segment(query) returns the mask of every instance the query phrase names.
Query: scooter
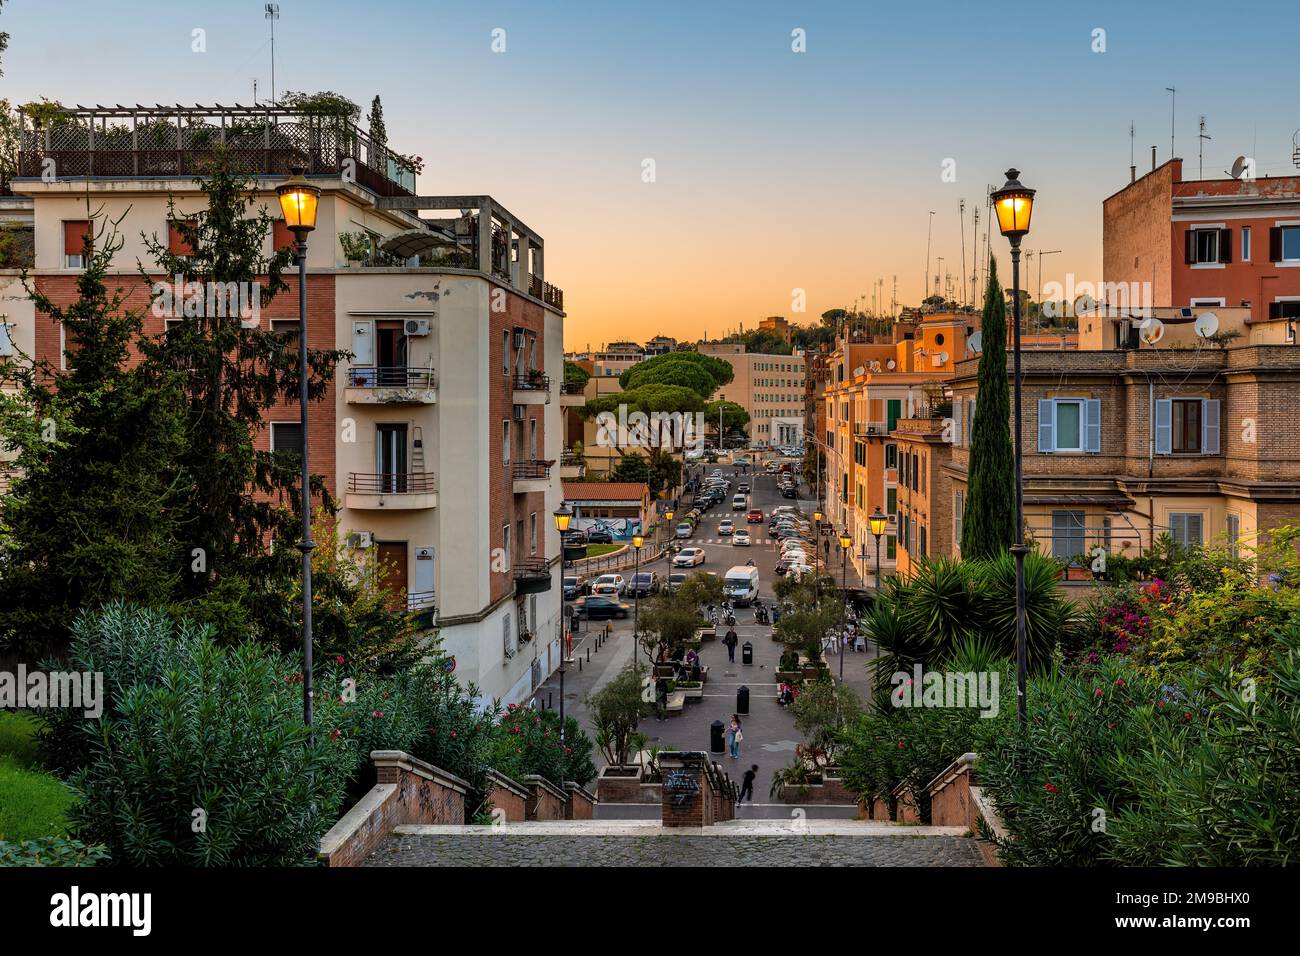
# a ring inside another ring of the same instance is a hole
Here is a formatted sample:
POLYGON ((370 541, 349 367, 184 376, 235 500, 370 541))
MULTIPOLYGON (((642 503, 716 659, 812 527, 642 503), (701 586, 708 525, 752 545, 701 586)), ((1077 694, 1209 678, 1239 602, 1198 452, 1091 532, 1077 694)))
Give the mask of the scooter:
POLYGON ((765 625, 769 624, 769 615, 766 606, 761 603, 756 603, 754 609, 755 623, 765 625))

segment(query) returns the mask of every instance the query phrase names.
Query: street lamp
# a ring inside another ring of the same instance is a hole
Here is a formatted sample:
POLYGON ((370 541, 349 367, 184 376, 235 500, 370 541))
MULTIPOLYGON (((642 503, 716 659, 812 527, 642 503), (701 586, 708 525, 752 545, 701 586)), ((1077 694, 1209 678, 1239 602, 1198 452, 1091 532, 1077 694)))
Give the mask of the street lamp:
POLYGON ((868 519, 870 533, 875 537, 876 547, 876 559, 875 590, 879 593, 881 580, 880 559, 880 540, 887 527, 887 517, 878 507, 868 519))
POLYGON ((1022 439, 1021 305, 1019 290, 1020 242, 1029 231, 1035 191, 1020 184, 1018 169, 1007 170, 1007 182, 990 196, 997 216, 1000 232, 1010 241, 1012 258, 1014 387, 1013 394, 1015 472, 1015 503, 1016 519, 1015 540, 1010 549, 1016 560, 1017 712, 1020 723, 1025 723, 1027 718, 1026 703, 1027 658, 1024 565, 1027 548, 1024 542, 1022 439))
POLYGON ((313 700, 312 577, 311 554, 315 546, 312 538, 309 460, 307 322, 306 254, 308 233, 315 229, 320 190, 305 180, 303 167, 294 167, 290 178, 276 189, 286 225, 294 233, 299 289, 299 389, 301 450, 302 539, 298 546, 302 556, 303 642, 303 701, 304 719, 309 735, 309 742, 313 740, 313 700))
POLYGON ((644 539, 642 534, 633 534, 632 543, 634 547, 634 573, 632 581, 633 586, 634 608, 633 642, 634 652, 634 668, 637 663, 637 653, 639 618, 639 583, 638 585, 640 552, 644 539))
MULTIPOLYGON (((838 540, 842 554, 842 594, 843 608, 847 609, 848 602, 847 591, 847 560, 852 539, 846 530, 841 530, 838 540)), ((844 653, 842 635, 837 635, 837 640, 840 657, 839 678, 843 683, 843 667, 844 653)))
POLYGON ((815 575, 814 580, 819 580, 819 572, 820 556, 817 544, 821 534, 821 525, 825 516, 823 512, 819 509, 814 511, 813 515, 815 528, 815 532, 818 537, 814 539, 814 544, 815 575))
MULTIPOLYGON (((560 659, 558 671, 560 680, 559 695, 560 739, 564 741, 564 686, 566 647, 568 639, 569 620, 565 613, 567 607, 562 574, 561 591, 561 626, 560 659)), ((563 568, 563 550, 564 546, 563 535, 569 529, 574 513, 563 501, 560 506, 553 514, 556 529, 561 533, 561 551, 563 568)))

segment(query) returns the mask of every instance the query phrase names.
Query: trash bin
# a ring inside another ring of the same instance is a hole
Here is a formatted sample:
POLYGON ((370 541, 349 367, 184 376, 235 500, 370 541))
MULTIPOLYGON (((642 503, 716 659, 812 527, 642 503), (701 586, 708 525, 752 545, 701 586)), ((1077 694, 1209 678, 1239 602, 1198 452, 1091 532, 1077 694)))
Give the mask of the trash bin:
POLYGON ((753 644, 749 641, 745 641, 742 646, 742 665, 753 665, 753 644))
POLYGON ((715 753, 723 753, 725 750, 724 735, 724 723, 720 720, 716 720, 711 724, 710 733, 710 752, 715 753))
POLYGON ((750 694, 747 686, 742 685, 737 691, 736 710, 736 714, 749 714, 749 698, 750 694))

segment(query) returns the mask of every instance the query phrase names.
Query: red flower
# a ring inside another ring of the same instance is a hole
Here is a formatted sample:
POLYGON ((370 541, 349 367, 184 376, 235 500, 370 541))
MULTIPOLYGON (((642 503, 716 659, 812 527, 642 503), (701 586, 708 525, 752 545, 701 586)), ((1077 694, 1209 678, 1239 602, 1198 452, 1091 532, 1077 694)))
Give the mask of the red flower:
POLYGON ((342 655, 336 655, 336 663, 340 665, 344 663, 344 659, 342 655))
POLYGON ((451 730, 453 731, 450 731, 450 736, 451 738, 455 738, 457 737, 457 733, 455 730, 451 730))
POLYGON ((1094 692, 1095 696, 1099 696, 1098 697, 1102 696, 1103 691, 1099 688, 1097 688, 1094 692))
POLYGON ((512 712, 517 709, 518 705, 514 704, 510 704, 509 706, 508 704, 508 712, 512 712))
POLYGON ((904 744, 902 739, 901 738, 898 742, 898 749, 902 749, 904 744))
POLYGON ((1126 686, 1125 682, 1122 677, 1115 680, 1115 686, 1122 687, 1126 686))
POLYGON ((517 734, 520 733, 520 728, 518 724, 516 724, 513 728, 513 732, 517 734))
POLYGON ((331 739, 336 741, 339 737, 340 733, 339 729, 335 728, 331 734, 331 739))
POLYGON ((1107 724, 1109 729, 1114 729, 1116 726, 1116 724, 1112 722, 1107 724))
POLYGON ((1045 791, 1052 793, 1057 792, 1057 788, 1052 783, 1048 783, 1044 785, 1045 791))

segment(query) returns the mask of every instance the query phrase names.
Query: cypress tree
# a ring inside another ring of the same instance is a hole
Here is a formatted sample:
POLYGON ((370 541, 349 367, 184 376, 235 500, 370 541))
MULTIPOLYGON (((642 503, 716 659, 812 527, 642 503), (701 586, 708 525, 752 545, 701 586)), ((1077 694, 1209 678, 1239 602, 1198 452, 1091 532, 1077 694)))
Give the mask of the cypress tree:
POLYGON ((993 558, 1004 552, 1016 541, 1015 512, 1014 455, 1010 431, 1010 400, 1007 367, 1007 326, 1004 296, 996 274, 996 260, 991 260, 982 319, 982 352, 978 372, 977 404, 971 427, 971 443, 961 549, 963 559, 993 558))

